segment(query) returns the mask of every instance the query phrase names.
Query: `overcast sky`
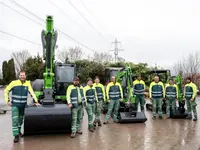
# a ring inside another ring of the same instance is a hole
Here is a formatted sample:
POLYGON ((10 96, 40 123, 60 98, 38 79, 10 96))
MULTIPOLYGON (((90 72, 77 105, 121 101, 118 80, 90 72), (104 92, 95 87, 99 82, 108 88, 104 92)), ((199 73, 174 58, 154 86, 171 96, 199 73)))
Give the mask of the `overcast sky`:
MULTIPOLYGON (((178 59, 192 51, 200 51, 200 0, 70 0, 77 8, 89 21, 97 30, 95 30, 84 20, 70 4, 68 0, 39 0, 14 0, 45 20, 46 15, 53 15, 55 23, 55 26, 78 41, 97 51, 107 52, 114 46, 111 46, 111 42, 113 42, 115 37, 122 43, 121 47, 125 51, 120 52, 119 55, 129 61, 137 63, 140 62, 145 62, 151 65, 155 64, 166 67, 172 66, 178 59), (66 16, 54 6, 50 2, 54 3, 57 6, 66 14, 71 18, 66 16), (81 2, 82 1, 89 10, 89 13, 81 2), (96 31, 98 30, 101 34, 101 35, 96 31)), ((44 27, 43 27, 0 4, 0 15, 1 21, 0 26, 0 30, 13 34, 32 41, 41 45, 41 32, 44 27)), ((0 64, 4 59, 9 59, 11 52, 18 51, 22 49, 27 49, 32 54, 36 56, 37 52, 42 53, 42 49, 41 47, 0 33, 0 47, 1 51, 0 58, 0 64)), ((65 47, 67 47, 79 45, 67 39, 63 35, 59 33, 58 42, 57 42, 60 51, 65 47)), ((8 0, 0 0, 2 2, 17 10, 38 22, 44 24, 44 23, 20 9, 8 0)), ((85 53, 91 53, 93 52, 83 47, 82 47, 85 53)))

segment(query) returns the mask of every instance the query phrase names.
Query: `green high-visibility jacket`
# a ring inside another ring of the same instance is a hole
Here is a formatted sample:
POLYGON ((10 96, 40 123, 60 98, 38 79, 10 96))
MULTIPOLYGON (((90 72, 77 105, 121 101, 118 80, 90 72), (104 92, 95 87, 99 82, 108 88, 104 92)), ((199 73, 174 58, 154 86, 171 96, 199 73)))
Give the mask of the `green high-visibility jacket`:
POLYGON ((83 101, 84 103, 85 99, 83 92, 83 88, 81 85, 80 87, 78 86, 70 85, 67 89, 66 96, 68 104, 73 104, 71 105, 75 108, 79 106, 78 105, 82 104, 83 101))
POLYGON ((187 99, 192 99, 190 98, 194 99, 196 97, 197 93, 197 88, 195 84, 191 82, 191 83, 185 85, 184 90, 184 97, 187 99))
POLYGON ((95 87, 94 86, 90 86, 89 85, 85 86, 83 90, 85 98, 87 103, 93 104, 95 101, 98 102, 98 99, 95 87))
POLYGON ((12 106, 21 107, 25 107, 25 106, 27 103, 28 94, 29 92, 31 96, 32 96, 36 103, 37 102, 38 102, 36 95, 35 95, 31 85, 30 82, 31 81, 25 81, 23 82, 19 80, 14 80, 16 81, 13 81, 8 85, 4 91, 4 95, 6 103, 9 101, 9 92, 13 91, 12 92, 11 100, 12 106))
POLYGON ((140 80, 135 80, 133 83, 134 88, 133 86, 134 90, 134 95, 144 95, 145 86, 145 82, 142 80, 138 81, 140 80))
POLYGON ((178 88, 176 84, 170 85, 171 84, 167 84, 165 88, 165 93, 166 93, 165 97, 168 98, 173 98, 178 99, 178 88))
POLYGON ((114 100, 123 99, 123 93, 121 85, 117 82, 115 83, 111 82, 107 85, 106 89, 107 99, 110 100, 114 100))
POLYGON ((102 101, 103 99, 105 102, 106 98, 105 95, 105 91, 104 86, 100 83, 94 83, 93 86, 95 87, 98 99, 98 101, 102 101))
POLYGON ((161 82, 155 83, 157 82, 151 82, 149 90, 149 94, 150 98, 164 98, 165 96, 165 92, 163 83, 161 82))

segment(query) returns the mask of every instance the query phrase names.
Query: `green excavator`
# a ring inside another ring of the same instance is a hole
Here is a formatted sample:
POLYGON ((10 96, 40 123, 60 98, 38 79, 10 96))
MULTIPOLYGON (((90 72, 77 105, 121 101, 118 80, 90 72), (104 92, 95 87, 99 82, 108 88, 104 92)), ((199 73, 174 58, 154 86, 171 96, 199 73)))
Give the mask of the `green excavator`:
POLYGON ((41 106, 38 107, 34 106, 28 106, 25 108, 24 131, 24 135, 45 133, 58 132, 71 131, 71 110, 66 104, 66 90, 69 85, 73 83, 73 79, 76 72, 76 68, 75 64, 55 63, 55 50, 57 38, 58 35, 53 26, 53 16, 47 16, 46 21, 46 31, 42 30, 41 36, 43 48, 43 58, 45 62, 45 71, 43 74, 44 79, 36 79, 32 84, 33 89, 38 99, 41 106))
MULTIPOLYGON (((109 68, 109 71, 110 75, 109 75, 107 70, 106 74, 105 74, 107 78, 111 78, 112 75, 116 76, 116 81, 120 83, 122 87, 123 93, 124 98, 122 102, 120 102, 119 114, 118 118, 120 123, 142 123, 146 121, 147 119, 144 113, 145 112, 137 112, 137 108, 135 106, 135 97, 133 94, 133 85, 132 76, 133 78, 132 70, 129 64, 126 64, 126 66, 121 68, 109 68)), ((105 106, 104 108, 106 108, 105 106)))

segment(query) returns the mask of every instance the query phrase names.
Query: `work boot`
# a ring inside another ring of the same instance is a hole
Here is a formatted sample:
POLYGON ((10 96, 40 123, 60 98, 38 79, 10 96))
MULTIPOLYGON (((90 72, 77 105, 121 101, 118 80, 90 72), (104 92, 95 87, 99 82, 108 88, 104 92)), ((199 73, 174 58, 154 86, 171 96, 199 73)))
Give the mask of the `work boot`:
POLYGON ((159 115, 159 119, 162 119, 164 117, 160 116, 159 115))
POLYGON ((14 143, 18 142, 19 140, 19 135, 18 135, 14 137, 14 143))
POLYGON ((115 123, 119 123, 119 120, 114 120, 115 123))
POLYGON ((71 133, 71 138, 75 138, 76 134, 75 133, 71 133))
POLYGON ((79 130, 75 133, 81 134, 83 133, 79 130))
POLYGON ((194 117, 193 121, 197 121, 197 116, 195 114, 194 117))
POLYGON ((193 116, 189 115, 185 118, 188 119, 192 119, 192 117, 193 116))
POLYGON ((155 120, 156 118, 156 116, 153 116, 152 119, 155 120))
POLYGON ((167 116, 167 119, 170 119, 170 116, 167 116))
POLYGON ((94 128, 92 127, 90 128, 89 129, 90 132, 94 132, 94 128))
POLYGON ((93 126, 96 127, 96 122, 94 120, 93 126))
POLYGON ((105 121, 102 123, 107 124, 108 124, 108 121, 105 121))
POLYGON ((102 125, 101 121, 98 121, 98 126, 102 126, 102 125))
POLYGON ((20 132, 19 131, 19 136, 21 137, 25 136, 20 132))

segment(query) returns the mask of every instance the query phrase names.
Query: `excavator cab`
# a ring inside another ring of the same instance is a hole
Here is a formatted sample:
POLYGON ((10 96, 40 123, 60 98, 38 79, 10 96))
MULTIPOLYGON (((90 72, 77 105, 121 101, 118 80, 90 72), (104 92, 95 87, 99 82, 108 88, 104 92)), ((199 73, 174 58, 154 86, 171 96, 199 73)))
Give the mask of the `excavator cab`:
POLYGON ((105 70, 105 74, 104 78, 105 84, 106 86, 110 81, 111 77, 114 76, 116 77, 118 72, 122 69, 124 68, 120 67, 107 67, 105 70))
POLYGON ((54 96, 57 102, 59 101, 60 103, 62 102, 66 102, 66 91, 69 86, 69 85, 73 84, 73 80, 76 73, 76 65, 74 64, 67 64, 57 63, 55 66, 55 96, 54 96))

